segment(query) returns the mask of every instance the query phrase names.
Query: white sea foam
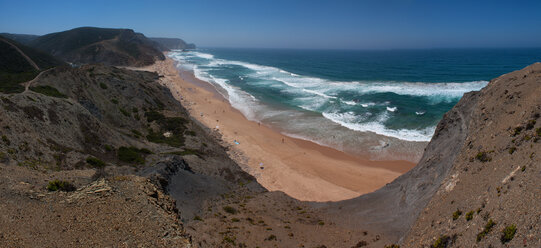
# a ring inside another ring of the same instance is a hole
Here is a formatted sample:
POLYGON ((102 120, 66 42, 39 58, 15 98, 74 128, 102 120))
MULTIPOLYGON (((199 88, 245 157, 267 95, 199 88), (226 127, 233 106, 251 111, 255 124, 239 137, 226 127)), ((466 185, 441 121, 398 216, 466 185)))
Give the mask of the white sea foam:
POLYGON ((365 108, 372 106, 375 106, 376 104, 377 103, 370 102, 368 103, 362 103, 361 106, 365 108))
POLYGON ((425 111, 416 111, 416 113, 415 111, 416 115, 423 115, 427 112, 425 111))
POLYGON ((387 111, 393 112, 397 111, 397 107, 386 107, 387 111))
POLYGON ((349 129, 350 129, 362 132, 372 132, 377 134, 395 138, 403 140, 412 141, 425 142, 430 140, 435 131, 435 127, 429 127, 425 129, 419 130, 402 129, 398 130, 388 129, 383 125, 381 120, 387 118, 385 116, 379 120, 370 122, 361 123, 357 122, 355 117, 351 116, 350 114, 330 113, 325 113, 324 111, 323 116, 326 118, 349 129))
MULTIPOLYGON (((195 59, 201 62, 200 66, 192 66, 195 76, 200 79, 212 83, 222 90, 218 90, 227 97, 233 106, 238 109, 248 118, 253 120, 264 115, 262 109, 273 109, 258 101, 256 97, 230 84, 228 80, 211 75, 213 70, 217 70, 234 66, 241 66, 252 72, 238 76, 244 83, 254 86, 276 90, 294 98, 293 102, 296 106, 310 111, 323 112, 323 117, 352 130, 377 133, 378 134, 410 141, 429 141, 436 128, 432 127, 421 130, 413 130, 403 129, 397 130, 386 128, 384 124, 384 119, 379 119, 372 121, 367 121, 365 117, 374 114, 370 112, 366 112, 364 117, 353 113, 337 114, 337 109, 336 101, 351 106, 361 105, 364 109, 374 106, 385 106, 385 114, 397 111, 399 106, 391 106, 389 101, 376 103, 364 101, 361 102, 341 99, 341 94, 356 95, 361 100, 364 95, 378 93, 387 93, 428 98, 433 103, 456 101, 466 92, 480 89, 487 85, 487 81, 476 81, 461 83, 450 82, 446 83, 394 82, 349 82, 333 81, 320 78, 299 75, 274 67, 239 61, 221 59, 215 58, 212 54, 196 51, 172 52, 168 55, 183 65, 188 64, 195 59)), ((423 115, 426 111, 417 111, 416 115, 423 115)))
POLYGON ((193 52, 188 52, 194 55, 195 56, 202 58, 212 60, 210 59, 214 59, 214 56, 211 54, 210 54, 199 52, 191 51, 193 52))

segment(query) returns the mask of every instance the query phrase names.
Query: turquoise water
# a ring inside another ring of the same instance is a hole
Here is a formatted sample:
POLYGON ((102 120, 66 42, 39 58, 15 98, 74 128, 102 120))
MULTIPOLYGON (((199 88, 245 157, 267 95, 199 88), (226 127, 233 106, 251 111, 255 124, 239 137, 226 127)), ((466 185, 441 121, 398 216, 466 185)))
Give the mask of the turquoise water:
POLYGON ((212 84, 238 109, 249 119, 273 126, 292 136, 310 140, 344 150, 367 154, 389 150, 391 156, 406 152, 407 147, 421 149, 423 145, 410 146, 414 143, 424 143, 430 140, 437 124, 444 114, 454 106, 465 92, 482 89, 493 78, 541 60, 541 49, 454 49, 420 50, 357 51, 335 50, 238 49, 199 49, 195 51, 174 51, 168 55, 179 62, 182 69, 193 71, 196 77, 212 84))

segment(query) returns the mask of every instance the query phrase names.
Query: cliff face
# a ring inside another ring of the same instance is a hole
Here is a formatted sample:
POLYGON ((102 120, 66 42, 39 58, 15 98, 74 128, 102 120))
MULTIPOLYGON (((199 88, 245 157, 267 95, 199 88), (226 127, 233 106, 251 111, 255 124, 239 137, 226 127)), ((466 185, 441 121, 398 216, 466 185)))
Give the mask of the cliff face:
POLYGON ((493 80, 478 95, 477 104, 471 107, 471 115, 465 123, 468 133, 466 140, 460 144, 458 153, 445 179, 439 184, 436 192, 415 222, 404 243, 404 247, 419 247, 433 244, 439 240, 451 247, 500 247, 504 244, 509 247, 541 247, 541 241, 541 150, 541 63, 536 63, 521 70, 507 74, 493 80))
POLYGON ((416 167, 376 192, 347 201, 316 205, 333 214, 341 225, 369 228, 386 233, 389 242, 402 242, 404 247, 422 247, 433 244, 442 234, 450 238, 445 241, 460 247, 468 247, 476 243, 476 237, 491 217, 497 224, 492 232, 482 239, 483 244, 499 245, 502 228, 513 224, 517 226, 517 238, 511 242, 518 244, 528 239, 539 245, 539 238, 531 235, 540 232, 541 200, 538 184, 541 164, 537 156, 541 151, 539 116, 541 112, 541 64, 537 63, 524 69, 495 79, 482 91, 467 93, 454 108, 447 113, 439 123, 434 136, 426 148, 422 158, 416 167), (457 220, 453 220, 453 214, 459 209, 462 213, 457 220), (465 220, 465 214, 474 211, 471 221, 465 220))
POLYGON ((175 49, 194 49, 196 48, 195 44, 190 43, 186 43, 184 40, 176 38, 150 38, 151 40, 156 42, 159 46, 162 51, 167 51, 175 49))

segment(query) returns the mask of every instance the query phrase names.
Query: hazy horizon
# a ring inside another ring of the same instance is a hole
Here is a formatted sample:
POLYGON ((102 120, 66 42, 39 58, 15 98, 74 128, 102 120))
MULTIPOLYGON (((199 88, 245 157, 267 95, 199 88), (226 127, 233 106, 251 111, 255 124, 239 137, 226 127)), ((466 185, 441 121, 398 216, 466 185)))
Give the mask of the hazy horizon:
POLYGON ((85 2, 57 1, 53 3, 37 1, 2 1, 0 3, 0 32, 41 35, 86 26, 114 28, 130 28, 149 37, 169 37, 180 38, 199 47, 222 48, 317 49, 364 50, 431 49, 478 48, 536 48, 541 46, 541 32, 535 32, 541 24, 541 16, 537 12, 541 7, 541 1, 481 1, 469 2, 465 1, 441 2, 406 0, 376 1, 343 1, 339 2, 325 1, 297 1, 292 3, 285 1, 233 1, 229 2, 215 1, 159 1, 147 2, 143 1, 85 2))

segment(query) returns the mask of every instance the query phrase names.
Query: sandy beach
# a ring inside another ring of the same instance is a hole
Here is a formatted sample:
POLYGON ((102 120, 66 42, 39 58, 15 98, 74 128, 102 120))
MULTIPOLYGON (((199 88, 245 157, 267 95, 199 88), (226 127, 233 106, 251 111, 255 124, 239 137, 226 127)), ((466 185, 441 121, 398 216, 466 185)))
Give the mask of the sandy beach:
POLYGON ((175 66, 175 62, 168 58, 164 61, 159 61, 154 65, 136 69, 154 71, 164 76, 161 81, 188 110, 193 117, 208 127, 220 133, 223 140, 230 149, 229 153, 239 164, 243 169, 255 177, 260 184, 271 191, 282 191, 298 200, 317 201, 337 201, 353 198, 373 191, 383 186, 415 166, 415 164, 407 161, 372 161, 311 142, 286 136, 275 130, 262 124, 248 120, 237 110, 208 83, 197 79, 190 72, 179 72, 175 66))

